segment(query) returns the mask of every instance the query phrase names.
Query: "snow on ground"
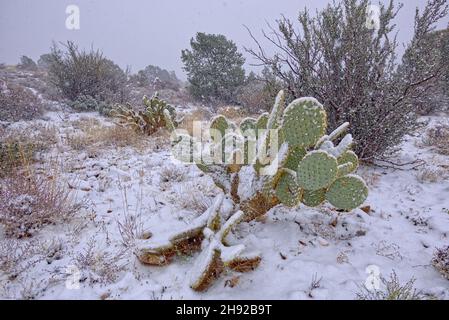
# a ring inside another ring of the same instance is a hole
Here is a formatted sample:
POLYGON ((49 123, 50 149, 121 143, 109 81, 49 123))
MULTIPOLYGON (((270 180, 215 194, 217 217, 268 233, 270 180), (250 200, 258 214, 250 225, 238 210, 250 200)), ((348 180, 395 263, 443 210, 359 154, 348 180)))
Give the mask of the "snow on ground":
MULTIPOLYGON (((197 256, 176 258, 169 266, 157 267, 141 265, 130 250, 124 250, 118 224, 124 222, 126 217, 135 217, 138 225, 156 235, 184 226, 202 213, 218 192, 209 178, 192 166, 172 161, 168 145, 148 150, 136 150, 131 147, 105 149, 94 155, 81 151, 72 150, 64 144, 64 135, 73 129, 71 123, 79 118, 94 117, 105 123, 110 122, 94 113, 64 114, 54 112, 47 115, 46 121, 57 126, 61 140, 53 150, 64 165, 64 177, 76 190, 77 197, 84 205, 75 218, 65 224, 46 227, 30 240, 19 240, 42 244, 48 252, 58 251, 57 258, 48 257, 34 264, 29 263, 35 256, 27 257, 22 263, 27 269, 16 278, 0 272, 0 294, 2 298, 69 299, 354 299, 368 276, 367 267, 375 265, 386 278, 394 270, 404 284, 412 277, 416 279, 415 287, 440 299, 449 299, 449 283, 429 264, 435 248, 449 245, 449 180, 446 176, 433 183, 419 181, 416 170, 397 170, 378 168, 362 168, 358 171, 367 181, 371 192, 365 204, 372 206, 368 214, 359 209, 349 213, 338 213, 326 205, 314 210, 303 206, 295 210, 278 207, 272 209, 265 220, 239 224, 235 233, 242 242, 261 252, 263 259, 260 266, 253 272, 245 273, 227 272, 205 293, 196 293, 188 287, 189 274, 197 256), (319 280, 319 288, 310 290, 312 280, 319 280)), ((407 137, 397 160, 402 161, 419 158, 427 161, 427 166, 449 169, 449 159, 419 145, 417 137, 407 137)), ((0 230, 0 242, 8 241, 0 230)))

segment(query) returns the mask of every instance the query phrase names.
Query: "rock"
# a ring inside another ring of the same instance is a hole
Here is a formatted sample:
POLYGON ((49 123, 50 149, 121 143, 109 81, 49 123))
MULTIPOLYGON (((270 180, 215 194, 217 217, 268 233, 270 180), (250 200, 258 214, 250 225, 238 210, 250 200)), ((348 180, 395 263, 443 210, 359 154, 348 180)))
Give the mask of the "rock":
POLYGON ((323 238, 319 237, 318 240, 319 244, 322 246, 329 246, 329 242, 323 238))
POLYGON ((371 210, 371 209, 370 205, 369 205, 359 208, 364 212, 368 214, 370 214, 371 210))

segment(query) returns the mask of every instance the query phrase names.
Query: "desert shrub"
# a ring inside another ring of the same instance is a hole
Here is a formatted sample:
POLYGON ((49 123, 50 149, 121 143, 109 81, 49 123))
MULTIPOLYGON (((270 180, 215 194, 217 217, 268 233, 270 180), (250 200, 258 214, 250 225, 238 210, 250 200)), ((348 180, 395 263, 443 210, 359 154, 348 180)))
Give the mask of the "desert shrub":
POLYGON ((19 69, 30 70, 37 70, 37 64, 30 58, 24 55, 24 56, 21 57, 18 66, 19 69))
POLYGON ((53 174, 48 176, 39 174, 34 170, 24 170, 16 171, 14 174, 4 178, 0 182, 0 222, 4 227, 7 236, 19 238, 32 236, 45 225, 52 224, 66 220, 76 212, 78 208, 73 201, 72 194, 65 184, 60 181, 58 175, 53 174))
POLYGON ((69 104, 74 110, 83 112, 90 111, 98 111, 100 114, 105 115, 109 115, 112 109, 112 107, 110 103, 96 99, 91 96, 79 95, 75 101, 71 101, 69 104))
POLYGON ((264 89, 264 84, 260 82, 252 81, 243 86, 240 90, 240 92, 237 98, 238 101, 248 112, 253 113, 269 110, 269 105, 272 101, 271 97, 267 93, 264 89))
POLYGON ((440 124, 436 126, 427 130, 422 140, 423 145, 431 147, 435 149, 440 153, 445 155, 449 155, 449 126, 447 125, 440 124))
POLYGON ((43 107, 39 99, 31 90, 19 85, 9 85, 6 83, 0 88, 0 121, 9 121, 11 122, 23 120, 31 120, 43 114, 43 107))
POLYGON ((382 288, 375 290, 376 289, 370 290, 363 285, 360 290, 356 295, 358 300, 421 300, 425 299, 425 296, 414 288, 415 279, 411 279, 404 284, 401 283, 395 271, 391 272, 389 280, 383 277, 380 277, 382 288))
POLYGON ((180 90, 181 82, 177 77, 174 71, 168 71, 157 66, 149 65, 145 69, 138 71, 138 73, 130 77, 130 81, 141 87, 151 87, 155 90, 170 89, 176 91, 180 90))
POLYGON ((229 40, 224 35, 218 35, 201 33, 197 33, 195 38, 190 40, 191 50, 187 49, 182 51, 182 60, 184 64, 184 68, 188 75, 189 89, 193 97, 210 101, 215 99, 227 102, 235 102, 235 94, 238 88, 244 83, 245 77, 245 73, 243 66, 245 60, 233 41, 229 40))
POLYGON ((416 13, 414 35, 402 60, 402 65, 397 57, 398 42, 395 36, 396 28, 395 22, 398 11, 393 0, 386 5, 379 4, 380 14, 378 28, 371 28, 367 20, 369 0, 343 0, 332 3, 312 17, 306 9, 298 14, 299 27, 292 21, 284 17, 277 21, 276 28, 270 27, 269 33, 263 32, 265 40, 274 46, 277 52, 273 55, 268 54, 263 43, 259 41, 251 34, 257 45, 258 49, 247 50, 264 65, 270 68, 286 89, 288 94, 293 97, 313 96, 323 103, 329 116, 330 130, 335 129, 340 122, 351 122, 351 132, 355 138, 355 150, 362 160, 371 160, 387 155, 392 152, 405 135, 418 127, 416 114, 420 107, 415 102, 426 93, 426 87, 441 76, 443 60, 429 59, 431 48, 425 45, 425 39, 433 31, 437 22, 447 14, 446 0, 430 0, 424 10, 416 13))
POLYGON ((49 70, 52 60, 52 55, 49 53, 45 54, 42 54, 39 58, 37 62, 38 67, 44 70, 49 70))
POLYGON ((81 96, 90 96, 100 101, 117 102, 125 102, 127 95, 127 77, 124 71, 110 60, 106 59, 101 52, 92 50, 88 52, 79 50, 77 46, 72 42, 68 42, 65 46, 65 51, 54 45, 51 52, 49 75, 50 82, 58 88, 64 97, 72 101, 76 101, 81 96))
POLYGON ((258 113, 261 111, 268 111, 271 109, 273 100, 276 95, 282 88, 280 83, 268 68, 265 67, 260 76, 250 73, 246 80, 244 85, 239 89, 239 93, 237 99, 239 104, 240 104, 250 113, 258 113))
POLYGON ((441 273, 443 277, 449 280, 449 245, 448 247, 437 249, 435 252, 431 262, 434 267, 435 267, 437 271, 441 273))

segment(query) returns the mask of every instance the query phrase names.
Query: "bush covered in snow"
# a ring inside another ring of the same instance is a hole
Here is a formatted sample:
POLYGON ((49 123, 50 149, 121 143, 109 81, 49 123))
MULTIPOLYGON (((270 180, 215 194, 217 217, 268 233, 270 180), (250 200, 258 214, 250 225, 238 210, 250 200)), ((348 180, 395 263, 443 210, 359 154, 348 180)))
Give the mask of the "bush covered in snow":
POLYGON ((30 120, 41 115, 43 111, 43 107, 41 102, 39 99, 31 90, 20 85, 12 85, 0 80, 0 121, 8 121, 10 122, 22 120, 30 120))
POLYGON ((49 60, 49 78, 51 83, 56 86, 64 97, 72 101, 76 100, 81 96, 90 96, 100 101, 117 102, 125 102, 127 95, 127 77, 124 71, 110 60, 106 59, 101 52, 92 50, 88 52, 84 51, 80 51, 74 43, 69 41, 65 46, 65 50, 61 49, 55 45, 53 46, 49 60))
POLYGON ((379 25, 370 27, 366 22, 370 0, 343 0, 331 3, 314 17, 306 10, 300 12, 298 16, 299 26, 284 16, 277 21, 277 27, 263 33, 265 40, 274 45, 277 52, 272 56, 264 48, 264 44, 253 37, 257 44, 258 49, 248 51, 263 64, 271 69, 292 97, 314 96, 324 104, 329 115, 330 129, 334 129, 341 123, 346 121, 351 123, 351 131, 356 141, 355 150, 361 159, 370 160, 382 156, 393 150, 406 134, 417 128, 417 113, 422 104, 418 103, 432 83, 441 77, 445 60, 432 55, 433 47, 425 41, 438 21, 447 14, 447 0, 430 0, 424 10, 416 13, 414 35, 403 58, 403 64, 398 64, 397 53, 399 44, 395 35, 395 21, 398 11, 393 0, 386 5, 379 4, 379 25))

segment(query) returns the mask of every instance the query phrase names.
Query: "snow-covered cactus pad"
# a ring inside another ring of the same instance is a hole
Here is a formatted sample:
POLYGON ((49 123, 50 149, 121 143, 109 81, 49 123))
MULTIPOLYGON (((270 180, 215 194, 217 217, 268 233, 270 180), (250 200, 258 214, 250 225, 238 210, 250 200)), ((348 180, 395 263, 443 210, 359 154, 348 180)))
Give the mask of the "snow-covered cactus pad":
POLYGON ((256 211, 262 215, 273 206, 280 203, 293 208, 302 202, 308 206, 316 206, 327 200, 339 209, 346 210, 354 209, 364 202, 367 196, 366 185, 360 183, 342 184, 346 179, 338 180, 354 174, 358 166, 358 156, 350 150, 352 143, 352 136, 345 133, 350 123, 345 123, 327 135, 327 116, 324 108, 315 98, 301 98, 295 100, 285 107, 285 91, 280 91, 276 98, 271 114, 263 114, 256 118, 246 118, 237 126, 221 114, 211 121, 210 128, 215 129, 219 139, 212 134, 210 144, 202 149, 201 154, 215 159, 218 152, 222 152, 224 163, 208 163, 201 161, 196 163, 201 170, 209 175, 224 192, 231 195, 236 204, 242 204, 244 213, 247 209, 253 219, 256 211), (239 159, 241 163, 232 163, 231 159, 239 159), (253 170, 241 170, 248 166, 252 166, 253 170), (339 195, 337 190, 340 185, 343 189, 339 195), (326 194, 331 187, 332 191, 327 197, 326 194), (277 154, 273 155, 272 150, 277 150, 277 154), (239 190, 248 190, 239 194, 239 190), (354 198, 353 202, 348 200, 354 198))
POLYGON ((327 201, 339 210, 353 210, 364 202, 368 194, 368 189, 364 181, 354 174, 358 166, 358 156, 350 150, 353 137, 349 134, 343 135, 350 124, 345 123, 326 136, 327 120, 325 109, 315 98, 304 98, 295 100, 285 108, 285 96, 282 90, 277 97, 271 114, 263 114, 256 119, 246 118, 237 126, 222 115, 215 117, 210 124, 211 131, 210 140, 201 146, 194 137, 174 132, 173 149, 187 147, 187 153, 180 152, 178 159, 194 161, 198 168, 212 178, 218 188, 223 191, 209 209, 188 227, 171 235, 142 241, 137 255, 142 262, 159 265, 168 263, 175 255, 201 250, 189 283, 192 289, 200 291, 207 289, 223 270, 230 269, 239 272, 249 271, 257 267, 261 259, 259 254, 242 254, 245 246, 232 244, 228 236, 237 224, 257 219, 279 204, 294 208, 302 204, 312 207, 318 206, 327 201), (222 206, 223 201, 229 201, 232 205, 222 206), (254 160, 249 154, 250 150, 256 155, 254 160), (223 156, 217 157, 217 152, 224 152, 223 156), (251 142, 257 139, 253 145, 256 150, 252 150, 251 142), (212 158, 221 162, 209 162, 212 158), (254 129, 256 134, 247 134, 254 129), (226 213, 225 207, 231 209, 226 213))
POLYGON ((327 120, 326 113, 323 106, 314 98, 301 98, 292 102, 285 110, 283 117, 282 129, 286 140, 290 146, 300 146, 308 148, 315 145, 321 137, 325 134, 327 126, 327 120))

